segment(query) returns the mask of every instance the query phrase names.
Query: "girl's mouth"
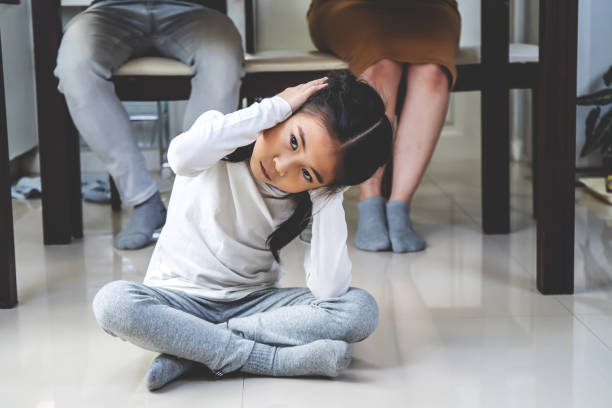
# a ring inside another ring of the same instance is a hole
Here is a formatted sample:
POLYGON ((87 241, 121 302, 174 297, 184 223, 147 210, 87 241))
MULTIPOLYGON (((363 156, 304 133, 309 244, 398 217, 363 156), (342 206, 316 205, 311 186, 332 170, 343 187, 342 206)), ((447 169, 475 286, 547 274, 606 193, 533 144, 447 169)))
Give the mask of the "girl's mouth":
POLYGON ((261 161, 260 162, 261 169, 265 177, 270 181, 272 181, 261 161))

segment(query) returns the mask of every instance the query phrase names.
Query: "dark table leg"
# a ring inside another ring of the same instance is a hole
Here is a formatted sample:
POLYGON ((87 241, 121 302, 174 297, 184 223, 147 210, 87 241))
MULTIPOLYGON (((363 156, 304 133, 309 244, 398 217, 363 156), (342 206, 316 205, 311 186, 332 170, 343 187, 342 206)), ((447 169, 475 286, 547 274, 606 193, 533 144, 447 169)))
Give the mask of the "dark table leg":
POLYGON ((40 163, 42 190, 43 235, 45 244, 67 244, 74 238, 82 236, 82 207, 80 197, 80 183, 77 139, 73 127, 66 121, 67 115, 64 99, 57 89, 58 82, 52 73, 55 67, 62 27, 60 17, 60 0, 32 0, 32 12, 35 66, 38 120, 40 163))
POLYGON ((538 157, 537 161, 539 191, 537 217, 537 289, 544 294, 573 294, 575 195, 574 185, 575 169, 576 83, 578 8, 578 0, 559 1, 555 0, 540 0, 540 13, 539 108, 538 157))
POLYGON ((509 69, 509 5, 507 0, 482 0, 481 5, 481 29, 483 86, 481 96, 482 134, 481 134, 482 213, 483 231, 488 234, 510 233, 510 223, 509 122, 509 91, 506 73, 509 69))
POLYGON ((12 206, 10 188, 9 156, 8 147, 8 139, 6 115, 5 94, 3 75, 2 54, 0 44, 0 238, 1 242, 0 247, 0 308, 9 308, 14 307, 17 303, 17 296, 15 262, 14 234, 13 225, 12 206))

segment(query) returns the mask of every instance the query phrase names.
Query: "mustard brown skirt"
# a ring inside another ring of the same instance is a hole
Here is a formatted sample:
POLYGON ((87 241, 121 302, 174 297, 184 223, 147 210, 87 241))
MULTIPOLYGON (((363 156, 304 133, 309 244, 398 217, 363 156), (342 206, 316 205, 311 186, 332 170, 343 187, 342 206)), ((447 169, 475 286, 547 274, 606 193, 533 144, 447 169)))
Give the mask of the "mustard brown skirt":
POLYGON ((357 77, 367 68, 381 59, 389 59, 403 63, 435 63, 443 67, 449 76, 449 84, 452 89, 456 81, 457 75, 455 59, 459 44, 461 20, 455 0, 312 0, 307 16, 310 34, 314 44, 319 50, 333 53, 348 63, 351 70, 357 77))

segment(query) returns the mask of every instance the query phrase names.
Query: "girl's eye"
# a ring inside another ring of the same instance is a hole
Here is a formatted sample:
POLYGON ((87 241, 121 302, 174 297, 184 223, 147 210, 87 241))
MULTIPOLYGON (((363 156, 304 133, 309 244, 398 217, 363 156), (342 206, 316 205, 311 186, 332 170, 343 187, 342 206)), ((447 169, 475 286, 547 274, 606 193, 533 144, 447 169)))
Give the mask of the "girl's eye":
POLYGON ((309 172, 305 169, 302 169, 303 174, 305 178, 308 182, 312 182, 312 177, 309 172))
POLYGON ((298 148, 298 144, 297 139, 294 135, 291 135, 290 140, 290 144, 293 150, 296 150, 298 148))

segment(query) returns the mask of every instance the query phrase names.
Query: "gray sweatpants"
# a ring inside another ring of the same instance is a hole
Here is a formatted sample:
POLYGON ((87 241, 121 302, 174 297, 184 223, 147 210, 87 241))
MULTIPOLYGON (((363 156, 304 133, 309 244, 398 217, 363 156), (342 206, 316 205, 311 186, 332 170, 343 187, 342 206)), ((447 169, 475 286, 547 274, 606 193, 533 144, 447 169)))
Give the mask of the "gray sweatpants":
POLYGON ((65 96, 71 116, 82 137, 105 165, 117 184, 122 199, 128 206, 144 202, 157 191, 156 183, 146 170, 145 160, 132 136, 128 115, 116 95, 111 77, 114 71, 129 59, 137 56, 156 55, 176 59, 188 65, 194 74, 190 84, 192 90, 186 109, 183 126, 187 130, 199 115, 212 109, 228 113, 238 108, 240 80, 244 72, 242 42, 236 27, 226 15, 196 4, 170 0, 149 1, 141 0, 106 0, 92 6, 72 19, 67 26, 60 45, 55 73, 59 80, 59 89, 65 96))
POLYGON ((102 287, 93 300, 93 310, 98 323, 108 333, 146 349, 175 356, 202 363, 218 376, 240 369, 247 361, 256 343, 278 346, 293 346, 306 344, 321 339, 342 340, 348 342, 362 341, 374 331, 378 323, 378 309, 374 298, 364 290, 352 288, 340 298, 316 299, 307 288, 271 288, 255 292, 239 300, 228 302, 211 301, 187 294, 181 291, 155 287, 128 281, 114 281, 102 287))

